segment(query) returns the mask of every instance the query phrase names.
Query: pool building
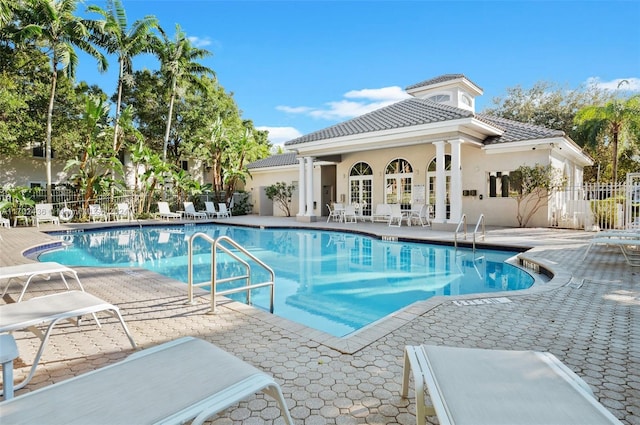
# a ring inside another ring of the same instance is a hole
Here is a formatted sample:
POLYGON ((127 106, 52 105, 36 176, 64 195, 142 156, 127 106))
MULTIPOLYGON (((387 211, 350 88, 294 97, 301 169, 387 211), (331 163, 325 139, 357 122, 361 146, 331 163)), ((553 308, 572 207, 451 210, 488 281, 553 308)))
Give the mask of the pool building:
MULTIPOLYGON (((417 202, 432 205, 435 225, 457 224, 464 212, 472 223, 483 213, 487 224, 518 227, 516 215, 517 203, 509 196, 517 188, 513 173, 519 166, 550 165, 556 169, 568 188, 583 184, 583 168, 594 163, 564 132, 475 112, 475 99, 484 93, 479 86, 462 74, 447 74, 406 87, 407 99, 349 120, 288 141, 284 145, 288 152, 248 164, 251 175, 245 189, 252 193, 253 212, 262 215, 282 215, 265 195, 265 187, 280 181, 297 186, 291 208, 298 221, 310 222, 328 214, 327 204, 334 202, 363 204, 363 215, 370 215, 376 204, 401 204, 404 209, 417 202)), ((535 214, 528 225, 547 227, 557 212, 551 204, 535 214)))

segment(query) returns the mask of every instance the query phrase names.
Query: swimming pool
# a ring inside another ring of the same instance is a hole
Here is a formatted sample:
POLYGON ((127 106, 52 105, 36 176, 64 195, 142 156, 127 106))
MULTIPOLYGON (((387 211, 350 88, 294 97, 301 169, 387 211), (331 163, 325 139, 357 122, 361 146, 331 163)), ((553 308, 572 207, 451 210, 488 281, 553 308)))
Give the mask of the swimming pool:
MULTIPOLYGON (((156 226, 99 230, 55 235, 70 244, 64 248, 40 253, 39 261, 54 261, 70 266, 113 267, 134 267, 143 268, 186 283, 188 279, 188 240, 193 233, 202 232, 213 238, 227 235, 275 270, 276 276, 274 314, 338 337, 343 337, 415 302, 439 295, 454 295, 527 289, 535 280, 526 271, 504 262, 516 253, 510 251, 455 249, 450 246, 419 243, 386 241, 362 235, 329 231, 293 229, 263 229, 212 224, 194 225, 156 226)), ((203 240, 194 241, 194 282, 210 280, 210 255, 203 240)), ((252 291, 252 305, 269 309, 269 289, 262 288, 252 291)), ((218 268, 219 278, 228 276, 237 271, 236 264, 221 257, 218 268)), ((264 281, 266 277, 256 270, 254 281, 264 281)), ((243 301, 245 296, 239 292, 228 297, 243 301)))

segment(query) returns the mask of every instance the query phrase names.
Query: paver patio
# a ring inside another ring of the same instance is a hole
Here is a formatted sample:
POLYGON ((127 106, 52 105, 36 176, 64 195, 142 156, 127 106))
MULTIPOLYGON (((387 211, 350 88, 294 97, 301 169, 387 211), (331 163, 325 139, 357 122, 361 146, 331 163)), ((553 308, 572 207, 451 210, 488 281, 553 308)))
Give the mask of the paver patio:
MULTIPOLYGON (((343 344, 309 331, 302 331, 269 314, 235 302, 225 304, 216 315, 207 314, 209 307, 208 298, 199 298, 195 305, 186 304, 186 285, 141 269, 76 268, 86 290, 118 306, 138 344, 143 348, 182 336, 194 336, 206 339, 273 375, 280 384, 294 419, 301 424, 415 424, 415 406, 411 399, 400 398, 403 346, 427 343, 469 347, 550 351, 587 382, 604 405, 625 424, 640 425, 640 269, 630 267, 616 249, 598 249, 584 262, 580 261, 591 233, 551 229, 492 229, 487 232, 486 243, 531 246, 530 257, 550 264, 562 277, 544 290, 509 294, 510 304, 456 305, 447 298, 434 300, 417 313, 401 315, 402 322, 378 329, 375 337, 343 344)), ((115 320, 105 318, 101 329, 88 320, 83 322, 81 330, 70 324, 61 326, 51 338, 35 377, 23 391, 29 391, 105 365, 126 357, 133 351, 115 320)), ((298 223, 292 218, 246 216, 225 219, 225 223, 359 229, 380 234, 452 240, 452 234, 414 227, 389 228, 385 224, 298 223)), ((5 266, 28 262, 21 254, 26 249, 52 240, 44 231, 62 229, 52 225, 43 225, 39 230, 30 226, 0 230, 0 265, 5 266)), ((273 400, 256 394, 212 419, 213 424, 280 424, 284 422, 273 400)), ((30 333, 17 332, 15 336, 21 353, 27 353, 15 363, 17 380, 23 377, 40 342, 30 333)), ((26 297, 44 294, 64 288, 62 281, 53 276, 50 281, 32 283, 26 297)))

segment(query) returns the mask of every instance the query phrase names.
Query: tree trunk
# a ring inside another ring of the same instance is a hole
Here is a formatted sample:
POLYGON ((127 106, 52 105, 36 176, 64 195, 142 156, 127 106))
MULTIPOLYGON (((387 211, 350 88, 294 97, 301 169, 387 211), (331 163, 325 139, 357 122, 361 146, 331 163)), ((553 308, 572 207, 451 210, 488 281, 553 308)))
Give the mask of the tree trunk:
POLYGON ((50 96, 47 114, 46 136, 45 145, 45 157, 46 175, 47 183, 46 181, 47 202, 50 203, 52 202, 52 146, 52 119, 56 88, 57 80, 57 60, 54 55, 52 59, 52 78, 50 96))

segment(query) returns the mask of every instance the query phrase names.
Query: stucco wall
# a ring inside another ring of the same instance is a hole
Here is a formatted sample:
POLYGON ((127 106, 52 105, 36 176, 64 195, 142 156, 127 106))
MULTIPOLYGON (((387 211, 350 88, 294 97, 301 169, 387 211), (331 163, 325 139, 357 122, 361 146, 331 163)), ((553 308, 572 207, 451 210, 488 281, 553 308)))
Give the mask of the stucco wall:
MULTIPOLYGON (((298 181, 298 169, 296 165, 293 167, 279 167, 265 171, 261 171, 251 170, 251 178, 247 180, 245 190, 251 193, 251 198, 253 203, 252 212, 255 214, 261 214, 261 200, 265 197, 261 196, 261 192, 266 187, 279 182, 284 182, 288 184, 298 181)), ((292 197, 292 201, 290 206, 291 216, 295 216, 298 212, 298 191, 297 187, 292 197)), ((283 216, 285 215, 280 208, 274 205, 270 215, 283 216)))
MULTIPOLYGON (((13 187, 18 186, 24 186, 29 187, 33 183, 37 183, 44 187, 46 184, 46 166, 44 158, 21 156, 2 156, 0 159, 0 187, 9 186, 13 187)), ((59 160, 52 159, 52 183, 55 185, 67 182, 68 174, 63 171, 65 163, 59 160)))

